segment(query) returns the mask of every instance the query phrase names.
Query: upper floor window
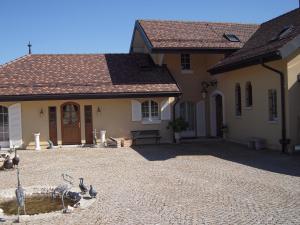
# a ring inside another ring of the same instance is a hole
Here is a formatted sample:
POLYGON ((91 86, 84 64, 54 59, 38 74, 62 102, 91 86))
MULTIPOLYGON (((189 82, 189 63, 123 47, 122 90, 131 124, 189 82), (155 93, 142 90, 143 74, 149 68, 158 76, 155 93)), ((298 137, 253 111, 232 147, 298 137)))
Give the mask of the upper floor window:
POLYGON ((237 83, 235 87, 235 102, 236 106, 235 110, 236 116, 241 116, 242 114, 242 108, 241 93, 241 88, 239 83, 237 83))
POLYGON ((245 99, 246 107, 252 107, 253 103, 252 89, 252 85, 251 82, 247 82, 245 88, 245 99))
POLYGON ((190 54, 181 54, 181 70, 190 70, 191 68, 190 58, 190 54))
POLYGON ((277 91, 275 89, 272 89, 268 90, 268 96, 269 112, 269 121, 276 121, 278 117, 277 102, 277 91))
POLYGON ((159 110, 158 103, 152 100, 146 100, 148 101, 144 101, 141 106, 142 116, 143 119, 146 120, 158 120, 159 118, 159 110))

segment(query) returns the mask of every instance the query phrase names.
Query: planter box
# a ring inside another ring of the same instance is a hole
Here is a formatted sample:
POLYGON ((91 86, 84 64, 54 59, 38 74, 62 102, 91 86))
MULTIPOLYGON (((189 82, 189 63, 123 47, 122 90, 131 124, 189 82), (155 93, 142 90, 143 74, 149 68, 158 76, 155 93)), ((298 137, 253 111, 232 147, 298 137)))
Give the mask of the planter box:
POLYGON ((131 147, 132 145, 132 139, 128 138, 124 138, 123 140, 122 138, 121 145, 123 147, 131 147))

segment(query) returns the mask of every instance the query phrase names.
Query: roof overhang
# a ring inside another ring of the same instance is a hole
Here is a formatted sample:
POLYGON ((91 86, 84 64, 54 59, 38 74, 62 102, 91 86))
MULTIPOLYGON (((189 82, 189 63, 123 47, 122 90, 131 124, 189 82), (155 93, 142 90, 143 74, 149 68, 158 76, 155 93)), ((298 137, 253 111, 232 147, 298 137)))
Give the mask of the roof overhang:
POLYGON ((214 75, 231 71, 239 69, 246 67, 255 65, 259 64, 263 61, 264 62, 268 62, 282 59, 282 57, 279 51, 275 51, 270 53, 253 57, 233 63, 218 67, 213 68, 207 71, 212 75, 214 75))
POLYGON ((177 97, 181 95, 181 93, 179 92, 153 92, 149 93, 145 92, 144 93, 140 92, 138 93, 103 93, 91 94, 87 93, 65 94, 47 94, 25 95, 1 95, 0 98, 0 102, 21 101, 31 101, 52 100, 60 100, 81 99, 112 99, 137 98, 141 98, 162 97, 177 97))
POLYGON ((297 35, 296 37, 283 46, 277 50, 263 55, 259 55, 248 59, 239 61, 235 63, 228 64, 223 66, 213 68, 207 71, 213 75, 221 73, 227 72, 245 67, 259 64, 262 62, 268 62, 276 60, 284 59, 288 57, 298 49, 300 48, 300 35, 297 35))
POLYGON ((153 53, 191 53, 199 53, 224 54, 229 54, 234 52, 238 50, 237 48, 152 48, 150 52, 153 53))
POLYGON ((148 37, 145 31, 141 25, 138 20, 135 23, 134 29, 131 41, 130 48, 130 52, 131 54, 133 49, 132 46, 134 41, 135 33, 137 30, 139 32, 150 54, 151 53, 180 53, 184 52, 189 53, 204 53, 223 54, 229 54, 240 49, 241 48, 176 48, 178 47, 155 48, 148 37))

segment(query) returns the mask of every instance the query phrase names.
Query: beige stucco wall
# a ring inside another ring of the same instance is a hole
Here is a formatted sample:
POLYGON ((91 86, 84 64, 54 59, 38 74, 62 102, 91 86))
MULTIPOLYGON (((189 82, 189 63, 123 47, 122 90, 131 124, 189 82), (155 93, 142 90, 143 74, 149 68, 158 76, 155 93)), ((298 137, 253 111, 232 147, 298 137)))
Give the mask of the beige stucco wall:
POLYGON ((207 96, 204 100, 201 93, 202 88, 201 83, 204 81, 210 81, 216 79, 206 71, 224 57, 222 54, 191 54, 191 72, 186 72, 181 70, 181 54, 165 54, 163 59, 163 63, 167 65, 171 73, 174 77, 178 84, 182 92, 181 101, 190 101, 194 103, 201 101, 205 101, 206 111, 206 132, 208 137, 210 134, 210 121, 209 114, 210 116, 209 94, 216 89, 213 87, 209 87, 207 96))
MULTIPOLYGON (((163 121, 159 124, 142 124, 142 122, 132 122, 132 116, 131 99, 103 99, 101 100, 69 100, 65 101, 61 100, 57 101, 27 101, 21 102, 22 118, 22 131, 24 147, 30 149, 34 148, 34 140, 33 133, 40 132, 40 138, 42 147, 46 148, 49 137, 49 129, 48 106, 57 106, 57 124, 58 144, 61 144, 61 119, 60 106, 66 102, 74 102, 80 105, 81 129, 81 134, 82 144, 85 144, 84 115, 84 105, 92 105, 93 109, 93 128, 98 130, 107 130, 107 137, 130 137, 130 131, 142 129, 156 129, 160 130, 162 137, 161 142, 172 142, 172 136, 171 131, 166 128, 169 121, 163 121), (44 115, 39 115, 42 108, 44 112, 44 115), (101 113, 97 112, 97 107, 100 107, 101 113)), ((0 105, 7 106, 17 103, 15 102, 1 102, 0 105)), ((166 98, 154 98, 159 103, 166 98)), ((136 99, 142 102, 146 99, 136 99)), ((174 97, 169 100, 174 101, 174 97)))
MULTIPOLYGON (((278 149, 280 148, 279 139, 281 139, 281 112, 280 89, 280 80, 279 75, 262 67, 261 65, 257 65, 248 67, 218 75, 216 76, 218 80, 218 89, 226 95, 224 100, 225 104, 225 123, 228 127, 229 132, 226 137, 230 140, 242 143, 247 143, 247 140, 251 137, 258 137, 266 139, 268 148, 278 149), (277 89, 278 121, 269 121, 268 114, 268 89, 277 89), (235 87, 236 83, 240 83, 241 87, 242 101, 242 114, 239 118, 235 114, 235 87), (245 107, 245 86, 248 81, 252 82, 253 94, 253 106, 250 108, 245 107)), ((267 64, 286 73, 286 63, 283 61, 278 61, 267 64)), ((289 131, 287 135, 289 136, 289 131)))
POLYGON ((300 90, 300 84, 297 79, 299 79, 297 77, 300 73, 300 50, 298 50, 298 51, 288 58, 287 68, 288 72, 287 84, 288 86, 288 116, 290 123, 289 129, 290 137, 292 141, 291 145, 300 144, 300 90))

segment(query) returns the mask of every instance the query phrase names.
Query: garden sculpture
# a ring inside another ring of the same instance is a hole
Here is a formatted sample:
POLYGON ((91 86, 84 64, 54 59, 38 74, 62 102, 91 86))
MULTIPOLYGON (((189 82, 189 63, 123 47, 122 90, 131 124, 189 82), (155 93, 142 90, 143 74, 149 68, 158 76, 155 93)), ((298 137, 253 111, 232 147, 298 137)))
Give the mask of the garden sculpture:
POLYGON ((89 194, 91 198, 96 198, 97 193, 93 188, 91 184, 90 187, 89 194))
POLYGON ((19 174, 19 168, 17 168, 17 179, 18 185, 16 190, 15 191, 16 197, 18 208, 18 223, 20 220, 20 208, 23 208, 24 212, 25 216, 26 215, 25 202, 25 192, 20 183, 19 174))
POLYGON ((97 133, 98 133, 96 129, 94 129, 93 134, 93 145, 95 145, 96 147, 97 143, 97 133))
POLYGON ((67 208, 65 207, 64 200, 64 196, 67 196, 68 192, 70 191, 73 186, 73 177, 72 177, 67 174, 62 174, 63 179, 65 182, 66 183, 57 186, 54 190, 52 194, 53 199, 58 193, 61 197, 63 207, 63 211, 64 213, 68 212, 67 208))
POLYGON ((14 145, 13 147, 15 154, 13 160, 12 158, 13 166, 18 166, 18 165, 20 161, 20 159, 18 155, 17 154, 17 150, 14 145))
POLYGON ((3 166, 4 169, 12 169, 13 167, 13 162, 10 156, 8 155, 5 160, 3 166))
POLYGON ((89 189, 85 186, 87 185, 84 185, 83 180, 83 178, 79 178, 80 181, 79 186, 80 189, 82 194, 86 194, 88 190, 89 189))
POLYGON ((68 198, 75 202, 79 202, 81 199, 81 197, 79 193, 77 192, 75 192, 69 191, 66 196, 68 198))
POLYGON ((48 142, 48 146, 47 149, 53 149, 54 144, 53 143, 51 140, 46 141, 48 142))

